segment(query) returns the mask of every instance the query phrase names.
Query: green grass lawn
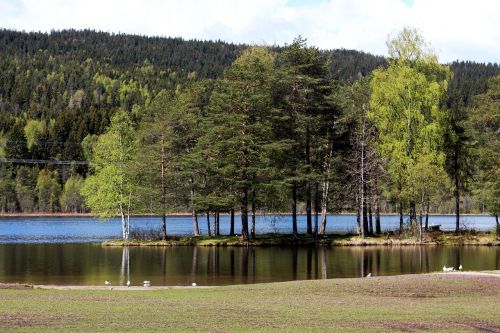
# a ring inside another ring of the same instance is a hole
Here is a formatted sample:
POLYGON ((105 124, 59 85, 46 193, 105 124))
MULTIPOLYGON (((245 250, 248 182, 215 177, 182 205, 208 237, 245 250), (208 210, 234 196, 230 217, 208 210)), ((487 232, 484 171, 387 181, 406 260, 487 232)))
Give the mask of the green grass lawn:
POLYGON ((362 331, 371 332, 402 331, 473 331, 500 332, 500 278, 493 276, 431 274, 357 279, 345 279, 231 286, 202 289, 198 288, 142 291, 7 289, 0 289, 0 332, 104 331, 108 332, 127 331, 141 332, 162 331, 197 331, 220 332, 249 331, 276 331, 289 332, 324 331, 349 332, 362 331))

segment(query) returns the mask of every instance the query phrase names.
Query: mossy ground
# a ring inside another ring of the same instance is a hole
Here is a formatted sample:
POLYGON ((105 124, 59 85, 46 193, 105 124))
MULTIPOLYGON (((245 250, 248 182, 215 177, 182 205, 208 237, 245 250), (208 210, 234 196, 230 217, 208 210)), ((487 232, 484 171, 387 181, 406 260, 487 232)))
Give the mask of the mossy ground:
POLYGON ((300 235, 296 238, 291 235, 285 234, 268 234, 256 235, 255 239, 246 240, 239 236, 216 236, 210 237, 206 236, 192 237, 170 237, 165 241, 157 241, 135 240, 124 242, 120 240, 104 242, 103 246, 218 246, 276 246, 313 245, 317 244, 327 246, 355 246, 388 245, 396 246, 401 245, 485 245, 496 246, 500 245, 500 240, 494 233, 488 232, 463 232, 458 234, 451 232, 426 232, 421 242, 418 235, 400 235, 392 232, 363 238, 357 235, 348 234, 344 235, 338 234, 329 234, 315 238, 314 236, 300 235))

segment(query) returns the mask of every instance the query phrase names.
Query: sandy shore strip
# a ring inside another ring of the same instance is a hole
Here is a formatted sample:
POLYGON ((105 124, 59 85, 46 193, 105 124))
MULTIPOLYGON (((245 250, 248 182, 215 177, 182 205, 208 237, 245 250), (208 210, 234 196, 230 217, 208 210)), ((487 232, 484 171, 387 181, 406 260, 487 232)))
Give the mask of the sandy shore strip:
MULTIPOLYGON (((59 290, 81 290, 126 291, 157 291, 162 290, 207 289, 218 288, 223 286, 152 286, 148 287, 140 286, 107 286, 85 285, 35 285, 11 283, 0 283, 0 289, 36 289, 59 290)), ((394 279, 417 278, 420 276, 434 276, 432 275, 459 276, 470 277, 475 276, 500 278, 500 270, 494 270, 492 271, 457 271, 444 273, 440 272, 417 274, 389 275, 387 276, 374 276, 369 279, 394 279)), ((267 284, 298 283, 306 281, 316 281, 314 280, 294 280, 296 281, 291 281, 264 283, 267 284)), ((357 278, 340 278, 328 279, 333 281, 352 280, 358 280, 363 278, 355 277, 357 278)))

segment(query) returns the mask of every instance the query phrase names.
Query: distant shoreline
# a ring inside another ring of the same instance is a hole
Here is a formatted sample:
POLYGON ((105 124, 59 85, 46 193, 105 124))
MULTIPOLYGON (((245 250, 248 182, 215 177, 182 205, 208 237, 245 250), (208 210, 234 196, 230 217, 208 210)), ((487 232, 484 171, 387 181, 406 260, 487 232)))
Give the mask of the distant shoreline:
MULTIPOLYGON (((98 217, 91 213, 64 213, 60 212, 54 213, 42 213, 39 212, 35 213, 0 213, 0 218, 9 217, 98 217)), ((290 213, 278 212, 268 212, 266 213, 257 213, 257 216, 273 216, 271 215, 286 216, 291 215, 290 213)), ((191 217, 191 212, 180 212, 178 213, 168 213, 166 217, 191 217)), ((461 214, 460 217, 467 216, 490 217, 493 215, 487 214, 477 214, 472 213, 468 214, 461 214)), ((135 214, 130 217, 160 217, 160 215, 154 214, 135 214)), ((356 215, 356 212, 340 212, 338 213, 328 213, 328 215, 356 215)), ((456 216, 453 214, 429 214, 429 216, 456 216)), ((384 213, 380 216, 398 216, 398 213, 384 213)), ((300 216, 304 216, 307 214, 304 212, 300 212, 296 214, 300 216)), ((220 215, 225 216, 229 216, 229 213, 220 213, 220 215)), ((206 214, 198 214, 198 216, 203 216, 206 214)), ((235 216, 240 216, 237 212, 235 216)), ((115 217, 119 217, 118 215, 115 217)))

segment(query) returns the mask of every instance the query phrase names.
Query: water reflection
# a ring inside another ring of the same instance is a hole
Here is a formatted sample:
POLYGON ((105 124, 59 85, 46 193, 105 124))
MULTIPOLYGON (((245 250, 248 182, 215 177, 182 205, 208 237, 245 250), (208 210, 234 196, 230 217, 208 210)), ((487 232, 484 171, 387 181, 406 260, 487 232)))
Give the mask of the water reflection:
POLYGON ((122 252, 122 259, 120 277, 120 285, 125 285, 130 279, 130 254, 129 247, 123 247, 122 252))
POLYGON ((466 270, 490 270, 499 269, 498 247, 441 247, 437 246, 425 247, 356 247, 348 248, 302 247, 280 247, 264 248, 242 247, 233 248, 223 247, 123 248, 107 248, 91 244, 9 244, 0 246, 0 281, 42 284, 61 284, 100 285, 107 279, 116 284, 124 285, 129 279, 134 285, 138 285, 144 280, 151 280, 153 285, 189 285, 194 282, 200 285, 225 285, 308 279, 320 279, 350 277, 363 277, 370 273, 374 276, 439 271, 444 265, 458 267, 461 263, 466 270))

